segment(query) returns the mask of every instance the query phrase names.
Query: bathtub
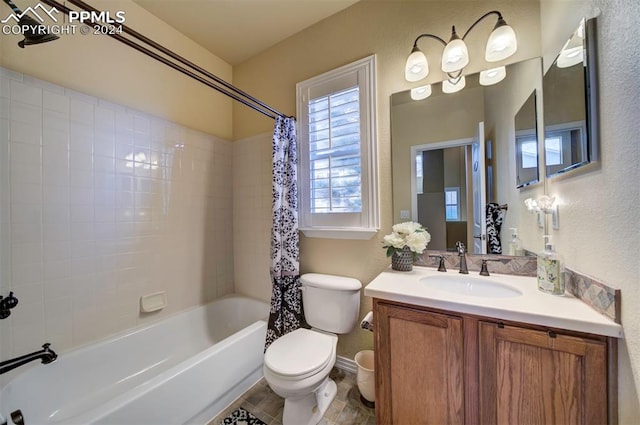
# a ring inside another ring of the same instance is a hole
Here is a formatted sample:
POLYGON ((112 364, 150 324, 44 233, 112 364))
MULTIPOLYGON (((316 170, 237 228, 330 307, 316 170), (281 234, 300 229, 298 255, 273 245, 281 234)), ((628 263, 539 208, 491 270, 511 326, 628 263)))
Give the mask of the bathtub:
POLYGON ((204 424, 255 383, 262 377, 263 349, 267 325, 268 303, 232 294, 207 305, 189 310, 157 322, 60 355, 55 362, 45 365, 39 364, 12 379, 0 392, 0 424, 5 420, 12 424, 11 413, 18 409, 23 413, 24 425, 63 424, 155 425, 204 424))

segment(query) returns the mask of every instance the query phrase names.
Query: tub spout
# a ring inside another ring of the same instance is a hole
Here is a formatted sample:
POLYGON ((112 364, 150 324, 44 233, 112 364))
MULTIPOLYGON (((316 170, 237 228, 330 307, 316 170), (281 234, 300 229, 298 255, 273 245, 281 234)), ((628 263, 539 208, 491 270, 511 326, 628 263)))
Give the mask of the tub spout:
POLYGON ((40 359, 43 364, 47 364, 52 362, 57 359, 57 354, 49 348, 51 344, 45 343, 42 347, 43 349, 38 351, 21 356, 1 362, 0 363, 0 375, 32 361, 40 359))

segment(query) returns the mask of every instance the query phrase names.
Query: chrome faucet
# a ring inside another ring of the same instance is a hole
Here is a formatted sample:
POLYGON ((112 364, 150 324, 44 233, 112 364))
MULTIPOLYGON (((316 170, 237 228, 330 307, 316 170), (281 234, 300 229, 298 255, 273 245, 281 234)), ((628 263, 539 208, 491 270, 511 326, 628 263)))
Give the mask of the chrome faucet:
POLYGON ((464 274, 469 274, 466 261, 465 248, 464 244, 460 241, 456 241, 456 247, 460 261, 459 273, 464 274))
POLYGON ((0 363, 0 375, 32 361, 40 359, 44 365, 52 362, 57 359, 57 354, 49 348, 51 344, 45 343, 42 347, 43 349, 41 350, 1 362, 0 363))

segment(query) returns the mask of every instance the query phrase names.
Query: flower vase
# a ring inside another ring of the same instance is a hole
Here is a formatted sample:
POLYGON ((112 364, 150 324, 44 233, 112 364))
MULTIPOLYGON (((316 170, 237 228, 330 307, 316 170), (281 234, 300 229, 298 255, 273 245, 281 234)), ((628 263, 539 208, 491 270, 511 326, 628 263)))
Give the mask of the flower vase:
POLYGON ((402 250, 395 251, 392 256, 392 269, 399 271, 412 271, 413 263, 413 254, 409 247, 405 246, 402 250))

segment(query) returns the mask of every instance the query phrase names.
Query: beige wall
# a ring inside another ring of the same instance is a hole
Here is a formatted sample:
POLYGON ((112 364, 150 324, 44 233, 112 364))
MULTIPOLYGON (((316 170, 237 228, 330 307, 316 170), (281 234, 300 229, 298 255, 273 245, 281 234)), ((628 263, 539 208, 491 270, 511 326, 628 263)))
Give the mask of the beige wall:
MULTIPOLYGON (((0 66, 20 72, 72 89, 131 107, 228 140, 232 134, 232 120, 231 99, 134 50, 107 36, 74 34, 62 36, 56 41, 21 49, 16 44, 22 37, 2 35, 0 39, 0 66)), ((231 83, 232 67, 140 7, 130 0, 88 0, 90 4, 100 10, 125 11, 126 25, 163 45, 231 83)), ((9 10, 3 3, 0 10, 3 17, 9 10)))
POLYGON ((593 13, 595 8, 602 9, 598 21, 598 75, 600 135, 600 164, 595 170, 564 177, 547 180, 547 193, 560 199, 560 230, 552 231, 558 252, 564 253, 567 266, 600 279, 622 290, 622 321, 625 337, 619 344, 619 408, 621 424, 637 423, 640 413, 640 299, 640 222, 637 211, 640 204, 640 166, 640 146, 638 142, 640 109, 638 86, 626 84, 640 69, 640 53, 637 46, 640 40, 640 31, 637 24, 640 20, 640 3, 634 0, 586 0, 582 1, 543 1, 541 5, 541 25, 550 30, 543 33, 542 44, 546 68, 550 66, 557 52, 582 17, 593 13))
MULTIPOLYGON (((369 241, 356 241, 301 238, 301 272, 318 272, 356 277, 365 285, 390 264, 381 246, 382 237, 389 232, 394 220, 392 216, 390 121, 390 94, 411 88, 403 77, 404 63, 416 36, 427 31, 448 37, 452 23, 466 29, 477 17, 489 10, 500 9, 507 22, 517 28, 519 39, 519 51, 509 60, 514 62, 539 55, 539 10, 537 2, 525 2, 459 1, 454 8, 451 2, 385 2, 365 0, 293 36, 261 54, 234 68, 234 82, 240 87, 285 113, 295 114, 295 84, 306 79, 375 53, 377 57, 377 97, 379 182, 381 210, 381 231, 369 241)), ((241 105, 234 105, 234 139, 241 139, 273 130, 273 122, 241 105)), ((484 65, 482 58, 486 38, 491 30, 492 22, 486 21, 467 37, 471 58, 468 72, 479 72, 484 65)), ((356 328, 351 334, 339 338, 339 355, 351 357, 358 351, 372 346, 372 334, 356 328)), ((426 82, 436 82, 444 79, 444 75, 437 70, 441 48, 427 40, 423 47, 431 64, 432 72, 426 82)), ((252 293, 265 294, 264 285, 271 285, 261 274, 244 289, 252 293)), ((361 306, 362 314, 371 309, 371 299, 363 296, 361 306)))

